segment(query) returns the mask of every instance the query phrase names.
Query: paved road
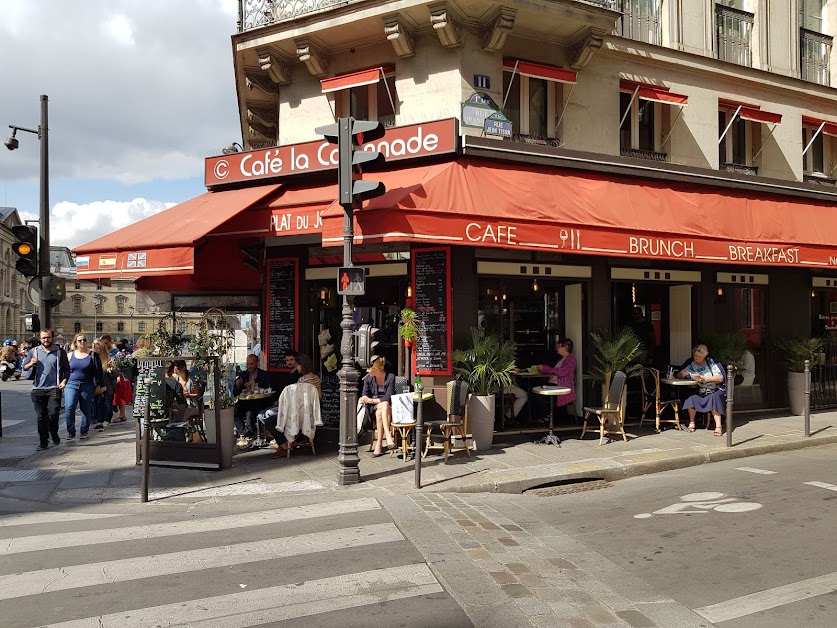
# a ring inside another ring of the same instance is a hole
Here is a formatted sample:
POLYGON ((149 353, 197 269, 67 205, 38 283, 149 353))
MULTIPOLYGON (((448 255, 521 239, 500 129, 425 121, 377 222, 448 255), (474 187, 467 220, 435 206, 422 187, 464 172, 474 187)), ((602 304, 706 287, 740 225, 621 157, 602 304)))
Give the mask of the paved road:
POLYGON ((767 455, 625 480, 604 489, 554 497, 515 497, 516 502, 611 563, 611 570, 622 570, 649 588, 674 599, 719 626, 739 628, 834 627, 837 614, 837 545, 834 541, 837 521, 837 445, 767 455))

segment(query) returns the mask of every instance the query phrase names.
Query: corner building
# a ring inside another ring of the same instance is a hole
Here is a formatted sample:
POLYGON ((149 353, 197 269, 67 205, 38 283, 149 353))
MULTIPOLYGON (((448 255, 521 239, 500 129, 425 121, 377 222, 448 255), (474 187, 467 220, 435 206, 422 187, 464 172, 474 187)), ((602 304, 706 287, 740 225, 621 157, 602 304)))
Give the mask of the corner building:
MULTIPOLYGON (((335 280, 342 257, 343 215, 336 202, 334 150, 313 132, 341 116, 379 120, 389 129, 376 147, 388 156, 384 170, 363 176, 385 182, 388 192, 354 213, 355 264, 368 267, 367 295, 355 298, 356 322, 372 321, 382 329, 384 353, 404 368, 396 330, 399 309, 414 302, 426 328, 414 355, 426 386, 440 387, 453 375, 448 353, 477 324, 518 342, 521 366, 553 360, 554 338, 572 337, 583 372, 592 362, 589 332, 627 325, 635 306, 641 306, 657 337, 653 361, 661 369, 688 359, 692 345, 714 331, 744 333, 755 361, 754 376, 737 388, 736 409, 786 407, 785 368, 770 346, 780 336, 832 335, 837 329, 837 138, 837 114, 832 39, 837 26, 837 1, 691 0, 538 0, 527 2, 416 2, 241 0, 238 30, 231 40, 244 151, 206 158, 207 194, 76 250, 90 257, 89 277, 110 277, 131 271, 140 289, 169 291, 176 295, 214 295, 259 310, 268 367, 281 375, 283 349, 291 347, 320 357, 326 387, 336 386, 336 372, 325 367, 329 344, 339 353, 340 313, 335 280)), ((579 407, 594 393, 578 373, 579 407)))

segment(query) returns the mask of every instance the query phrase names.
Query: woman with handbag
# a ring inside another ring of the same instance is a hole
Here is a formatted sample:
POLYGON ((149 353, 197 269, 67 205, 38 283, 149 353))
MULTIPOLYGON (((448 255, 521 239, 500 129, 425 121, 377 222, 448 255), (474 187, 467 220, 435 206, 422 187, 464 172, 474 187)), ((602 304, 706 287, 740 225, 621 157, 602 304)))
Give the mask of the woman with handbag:
POLYGON ((711 413, 715 421, 715 427, 714 436, 719 437, 723 434, 721 419, 725 414, 724 396, 726 391, 723 385, 725 377, 723 367, 708 356, 709 352, 705 343, 694 346, 693 353, 693 361, 684 369, 676 373, 676 379, 691 379, 697 382, 699 387, 699 394, 688 397, 683 406, 689 413, 688 431, 695 432, 695 418, 697 412, 711 413))
POLYGON ((395 448, 395 444, 390 431, 391 415, 390 399, 395 393, 395 376, 391 373, 387 373, 385 369, 386 359, 379 356, 368 369, 368 373, 363 380, 363 387, 360 402, 374 412, 377 434, 373 457, 379 457, 386 453, 383 449, 383 440, 385 437, 387 444, 387 451, 395 448))
POLYGON ((86 334, 80 333, 75 336, 71 345, 72 350, 69 355, 70 374, 64 390, 65 422, 69 440, 76 437, 75 412, 80 407, 82 418, 80 428, 80 439, 87 439, 91 421, 94 396, 96 390, 101 388, 102 378, 102 366, 99 356, 88 348, 88 341, 86 334))

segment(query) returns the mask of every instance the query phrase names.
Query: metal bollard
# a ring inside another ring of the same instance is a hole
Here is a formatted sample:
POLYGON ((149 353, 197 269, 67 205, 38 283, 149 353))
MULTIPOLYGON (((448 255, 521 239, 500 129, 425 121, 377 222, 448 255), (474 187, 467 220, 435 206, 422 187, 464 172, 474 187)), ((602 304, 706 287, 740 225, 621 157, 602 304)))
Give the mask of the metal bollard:
POLYGON ((423 385, 418 381, 415 386, 418 397, 418 401, 415 432, 415 447, 414 452, 415 474, 415 488, 421 489, 421 465, 422 459, 421 444, 423 440, 423 385))
POLYGON ((149 389, 151 381, 149 377, 146 381, 146 401, 144 411, 144 432, 142 438, 142 463, 143 467, 142 474, 141 497, 141 503, 148 503, 150 469, 149 460, 150 438, 151 425, 150 416, 150 399, 151 397, 149 389))
POLYGON ((731 366, 727 368, 727 390, 726 413, 727 430, 726 431, 726 445, 729 449, 732 445, 733 419, 734 391, 734 386, 735 368, 731 366))
POLYGON ((810 428, 810 387, 811 379, 810 360, 807 358, 804 362, 804 379, 805 383, 804 396, 804 433, 806 437, 810 437, 811 433, 810 428))

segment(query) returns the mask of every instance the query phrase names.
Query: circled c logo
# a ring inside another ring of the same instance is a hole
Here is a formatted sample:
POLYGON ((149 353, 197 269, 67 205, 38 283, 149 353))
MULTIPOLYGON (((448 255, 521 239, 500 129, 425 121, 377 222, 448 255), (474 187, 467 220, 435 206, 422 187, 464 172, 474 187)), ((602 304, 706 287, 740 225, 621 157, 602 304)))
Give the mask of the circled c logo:
POLYGON ((222 180, 228 176, 229 172, 229 163, 226 159, 222 159, 215 163, 214 170, 214 174, 217 179, 222 180))

